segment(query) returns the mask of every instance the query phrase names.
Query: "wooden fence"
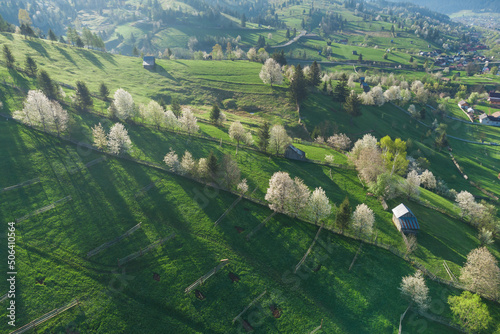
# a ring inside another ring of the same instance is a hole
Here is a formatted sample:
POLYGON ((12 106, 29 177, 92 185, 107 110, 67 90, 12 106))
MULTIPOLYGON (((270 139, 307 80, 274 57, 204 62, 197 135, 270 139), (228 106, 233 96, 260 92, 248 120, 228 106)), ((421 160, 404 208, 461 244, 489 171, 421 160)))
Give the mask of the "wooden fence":
POLYGON ((151 250, 161 245, 165 242, 175 237, 175 233, 172 233, 172 234, 165 238, 157 241, 157 242, 151 244, 145 248, 138 251, 129 255, 126 257, 118 260, 118 265, 119 267, 124 264, 131 261, 136 258, 141 256, 145 254, 151 250))
POLYGON ((8 297, 8 293, 6 293, 6 294, 0 297, 0 303, 7 299, 8 297))
POLYGON ((266 290, 262 293, 248 304, 243 310, 243 311, 238 314, 232 321, 233 325, 250 307, 251 307, 260 299, 267 293, 267 290, 266 290))
POLYGON ((22 217, 15 220, 16 222, 20 222, 25 220, 31 217, 55 208, 58 204, 63 203, 72 199, 71 196, 67 196, 50 204, 46 206, 36 210, 22 217))
POLYGON ((41 317, 17 329, 10 333, 11 334, 20 334, 32 329, 46 321, 79 304, 79 301, 76 299, 60 308, 52 310, 41 317))
POLYGON ((190 292, 197 287, 202 284, 216 273, 227 264, 229 263, 229 259, 223 259, 219 265, 215 267, 206 274, 205 275, 201 277, 185 289, 185 293, 189 293, 190 292))
POLYGON ((243 195, 242 195, 236 199, 230 206, 217 220, 214 224, 214 226, 217 226, 220 221, 238 204, 241 200, 243 197, 243 195))
POLYGON ((84 165, 85 166, 75 168, 68 172, 71 174, 73 174, 79 171, 85 169, 83 168, 88 168, 108 159, 104 156, 99 158, 98 158, 91 161, 84 165))
POLYGON ((37 177, 37 178, 32 179, 18 184, 0 189, 0 193, 7 191, 12 190, 37 183, 40 182, 40 178, 37 177))
POLYGON ((134 232, 141 227, 142 222, 140 222, 122 235, 111 241, 103 244, 93 250, 89 251, 87 254, 87 258, 89 258, 108 248, 130 235, 134 232))

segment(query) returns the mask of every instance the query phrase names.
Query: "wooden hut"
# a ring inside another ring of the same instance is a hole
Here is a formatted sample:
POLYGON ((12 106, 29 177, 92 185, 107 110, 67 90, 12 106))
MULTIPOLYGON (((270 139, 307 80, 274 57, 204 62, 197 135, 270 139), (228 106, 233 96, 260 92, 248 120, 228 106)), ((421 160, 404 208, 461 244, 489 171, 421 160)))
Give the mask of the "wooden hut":
POLYGON ((401 204, 396 207, 392 209, 393 215, 392 220, 398 231, 405 233, 411 233, 415 234, 418 233, 419 225, 416 217, 408 207, 401 203, 401 204))
POLYGON ((285 153, 285 158, 290 159, 299 160, 303 161, 307 160, 306 157, 305 152, 299 149, 292 145, 290 145, 286 148, 285 153))

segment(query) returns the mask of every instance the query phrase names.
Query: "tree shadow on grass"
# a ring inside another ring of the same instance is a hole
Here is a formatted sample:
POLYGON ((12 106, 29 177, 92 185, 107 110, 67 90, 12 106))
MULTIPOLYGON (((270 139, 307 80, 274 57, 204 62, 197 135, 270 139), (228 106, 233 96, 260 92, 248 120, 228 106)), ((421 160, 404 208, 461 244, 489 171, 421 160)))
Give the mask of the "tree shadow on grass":
POLYGON ((102 63, 93 53, 88 50, 82 49, 76 49, 75 52, 92 63, 92 64, 96 66, 100 69, 103 69, 104 67, 102 63))
POLYGON ((177 82, 179 82, 179 79, 176 78, 169 73, 167 71, 164 67, 158 64, 156 64, 155 69, 153 72, 158 74, 171 80, 177 82))
POLYGON ((12 33, 7 33, 4 32, 0 33, 1 35, 11 41, 15 40, 14 39, 12 33))
POLYGON ((30 86, 29 84, 30 82, 22 75, 17 71, 13 69, 9 68, 11 69, 8 69, 9 73, 13 80, 15 84, 25 90, 29 90, 30 86))
POLYGON ((44 57, 50 60, 52 60, 50 57, 50 56, 45 48, 40 42, 36 41, 28 40, 24 40, 25 43, 30 47, 36 51, 44 57))
POLYGON ((100 53, 99 53, 102 58, 111 63, 114 65, 117 65, 117 63, 114 57, 115 56, 111 54, 106 52, 102 52, 100 53))
POLYGON ((77 64, 68 52, 62 48, 58 47, 59 46, 54 46, 56 50, 57 50, 69 61, 75 66, 78 68, 80 67, 77 64))

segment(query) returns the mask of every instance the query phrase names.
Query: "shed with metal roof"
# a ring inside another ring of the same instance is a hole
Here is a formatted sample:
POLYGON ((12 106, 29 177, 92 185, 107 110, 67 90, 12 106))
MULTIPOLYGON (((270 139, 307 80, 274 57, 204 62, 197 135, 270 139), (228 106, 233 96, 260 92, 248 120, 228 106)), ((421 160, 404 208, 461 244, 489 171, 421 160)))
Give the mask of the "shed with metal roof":
POLYGON ((396 207, 392 209, 393 215, 392 221, 400 232, 407 233, 414 233, 414 234, 418 233, 419 228, 419 224, 417 219, 415 215, 413 214, 411 210, 402 203, 396 207))

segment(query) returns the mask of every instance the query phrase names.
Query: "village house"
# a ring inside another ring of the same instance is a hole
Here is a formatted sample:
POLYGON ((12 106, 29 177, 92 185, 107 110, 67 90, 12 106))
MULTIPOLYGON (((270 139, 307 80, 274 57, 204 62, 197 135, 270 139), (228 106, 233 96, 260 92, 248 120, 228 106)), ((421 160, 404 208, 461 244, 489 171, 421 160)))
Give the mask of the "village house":
POLYGON ((489 100, 490 104, 496 105, 500 105, 500 93, 492 92, 490 92, 489 95, 488 102, 489 100))
POLYGON ((500 112, 497 112, 491 115, 483 114, 479 116, 479 121, 481 124, 495 126, 499 126, 500 128, 500 112))

